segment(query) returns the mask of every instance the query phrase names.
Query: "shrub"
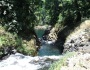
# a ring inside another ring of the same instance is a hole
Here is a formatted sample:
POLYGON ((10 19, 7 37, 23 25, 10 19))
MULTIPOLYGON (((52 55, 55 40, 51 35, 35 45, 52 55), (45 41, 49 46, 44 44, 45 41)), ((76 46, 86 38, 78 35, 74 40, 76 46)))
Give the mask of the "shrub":
POLYGON ((34 55, 32 56, 36 55, 37 48, 34 46, 36 46, 36 42, 34 38, 33 40, 32 38, 28 40, 21 39, 23 38, 19 36, 15 33, 11 34, 13 33, 7 32, 6 32, 4 28, 1 26, 0 27, 0 55, 4 54, 4 53, 3 49, 8 48, 8 47, 16 49, 17 51, 23 54, 30 55, 34 55))
MULTIPOLYGON (((21 44, 18 48, 17 46, 17 51, 26 55, 30 55, 35 56, 37 51, 37 50, 36 46, 35 48, 36 44, 33 44, 36 42, 32 43, 32 39, 28 41, 26 40, 21 40, 20 44, 21 42, 21 44)), ((34 41, 34 40, 33 39, 33 41, 34 41)))

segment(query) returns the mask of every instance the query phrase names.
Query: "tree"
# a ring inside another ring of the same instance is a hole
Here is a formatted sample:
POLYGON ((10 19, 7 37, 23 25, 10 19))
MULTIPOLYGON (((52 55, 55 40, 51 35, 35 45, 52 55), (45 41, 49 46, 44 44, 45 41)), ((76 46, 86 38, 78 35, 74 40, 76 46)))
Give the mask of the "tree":
POLYGON ((60 22, 64 21, 63 25, 69 25, 73 26, 76 24, 74 23, 80 22, 82 18, 88 18, 90 15, 89 10, 90 12, 89 8, 90 10, 90 5, 89 7, 90 1, 86 0, 85 1, 81 0, 55 0, 49 1, 51 0, 45 0, 46 2, 45 6, 46 4, 46 8, 45 9, 49 11, 49 14, 47 14, 51 16, 49 16, 50 18, 49 24, 55 25, 57 23, 62 23, 60 22))
POLYGON ((1 12, 0 16, 1 14, 1 19, 3 19, 4 20, 2 24, 4 26, 5 26, 8 31, 20 33, 21 32, 25 32, 23 33, 29 34, 27 33, 31 31, 31 33, 34 29, 35 22, 36 20, 36 16, 34 14, 33 8, 35 7, 31 7, 33 3, 37 3, 35 2, 34 2, 31 0, 18 0, 20 1, 16 0, 2 0, 4 1, 0 3, 2 3, 1 10, 1 12))
POLYGON ((82 1, 84 0, 51 0, 53 1, 49 0, 3 0, 1 1, 0 2, 1 3, 0 10, 0 16, 1 24, 5 26, 6 26, 7 30, 14 32, 17 32, 18 33, 23 31, 27 33, 31 31, 31 33, 33 29, 36 24, 41 24, 39 23, 45 24, 49 24, 53 26, 57 23, 61 24, 62 20, 64 22, 63 25, 66 26, 66 25, 69 26, 69 25, 74 26, 77 22, 81 21, 82 18, 86 18, 90 17, 90 9, 89 11, 90 5, 89 7, 90 2, 88 0, 82 1))

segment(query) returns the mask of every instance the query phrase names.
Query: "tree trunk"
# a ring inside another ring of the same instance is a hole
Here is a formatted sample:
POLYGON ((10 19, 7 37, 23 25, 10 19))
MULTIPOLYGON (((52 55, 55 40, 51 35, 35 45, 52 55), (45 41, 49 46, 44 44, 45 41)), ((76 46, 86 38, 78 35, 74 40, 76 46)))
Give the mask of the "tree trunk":
POLYGON ((74 0, 74 3, 76 8, 76 12, 77 18, 76 16, 75 23, 82 21, 81 20, 81 14, 79 8, 78 1, 76 0, 74 0))

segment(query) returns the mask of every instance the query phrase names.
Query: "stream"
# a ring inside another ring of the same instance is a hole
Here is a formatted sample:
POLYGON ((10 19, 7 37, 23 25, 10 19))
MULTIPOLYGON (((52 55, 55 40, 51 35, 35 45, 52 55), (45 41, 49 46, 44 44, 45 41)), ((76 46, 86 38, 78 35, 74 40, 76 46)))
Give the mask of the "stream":
MULTIPOLYGON (((60 59, 60 57, 62 57, 59 52, 58 48, 57 48, 54 46, 50 44, 51 43, 47 41, 47 42, 43 40, 42 41, 42 45, 40 49, 39 48, 38 56, 32 57, 33 56, 28 56, 18 53, 13 54, 8 57, 7 59, 0 61, 0 70, 48 70, 48 69, 52 63, 60 59)), ((40 32, 40 30, 36 32, 39 38, 41 38, 41 37, 44 32, 42 29, 40 32)))

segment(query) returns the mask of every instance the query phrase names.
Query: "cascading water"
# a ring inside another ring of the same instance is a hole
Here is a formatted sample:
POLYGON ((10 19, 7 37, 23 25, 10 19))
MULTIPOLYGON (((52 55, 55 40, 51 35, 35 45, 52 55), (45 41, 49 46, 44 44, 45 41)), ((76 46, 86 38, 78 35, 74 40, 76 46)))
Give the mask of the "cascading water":
MULTIPOLYGON (((52 63, 58 60, 61 56, 58 54, 60 54, 59 51, 55 46, 51 45, 50 44, 47 40, 47 42, 43 40, 42 41, 42 45, 38 53, 38 56, 33 57, 29 56, 26 56, 22 54, 18 53, 10 55, 7 59, 0 61, 0 70, 48 70, 48 69, 52 63)), ((42 29, 40 32, 38 30, 38 34, 37 34, 39 38, 41 37, 44 32, 42 29), (39 34, 41 35, 38 35, 39 34)))
POLYGON ((13 54, 9 56, 6 60, 2 60, 0 63, 0 70, 48 70, 48 69, 52 63, 60 58, 60 56, 42 56, 44 57, 36 56, 37 57, 26 56, 22 54, 18 53, 14 54, 13 54))

